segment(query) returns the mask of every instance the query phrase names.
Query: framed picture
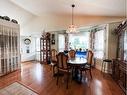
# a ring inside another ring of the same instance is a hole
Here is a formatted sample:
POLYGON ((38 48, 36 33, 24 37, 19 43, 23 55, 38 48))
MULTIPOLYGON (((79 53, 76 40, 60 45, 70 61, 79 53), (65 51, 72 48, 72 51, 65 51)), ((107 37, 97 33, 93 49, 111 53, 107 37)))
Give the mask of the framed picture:
POLYGON ((26 53, 30 53, 30 49, 28 45, 26 48, 26 53))

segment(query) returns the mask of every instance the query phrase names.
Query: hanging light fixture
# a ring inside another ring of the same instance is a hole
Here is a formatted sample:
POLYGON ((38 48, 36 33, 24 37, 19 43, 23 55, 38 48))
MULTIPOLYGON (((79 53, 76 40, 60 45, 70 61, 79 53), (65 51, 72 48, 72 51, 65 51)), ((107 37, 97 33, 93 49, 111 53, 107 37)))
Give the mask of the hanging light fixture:
POLYGON ((78 33, 80 31, 77 30, 77 26, 74 25, 74 9, 75 5, 73 4, 71 5, 72 9, 72 23, 68 28, 66 32, 67 33, 71 33, 69 34, 73 33, 71 34, 75 33, 78 33))

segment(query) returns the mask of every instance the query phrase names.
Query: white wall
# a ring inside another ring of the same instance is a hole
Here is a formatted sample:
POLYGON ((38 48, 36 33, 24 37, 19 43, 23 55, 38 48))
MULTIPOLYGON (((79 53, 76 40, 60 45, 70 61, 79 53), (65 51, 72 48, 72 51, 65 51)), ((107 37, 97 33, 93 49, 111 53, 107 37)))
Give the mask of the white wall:
POLYGON ((22 30, 26 23, 32 19, 30 18, 37 17, 31 13, 27 11, 22 8, 21 8, 13 3, 9 0, 0 0, 0 15, 3 16, 7 16, 11 18, 11 19, 15 19, 19 22, 20 26, 20 29, 21 35, 23 31, 22 30))
POLYGON ((113 33, 115 28, 122 22, 117 22, 115 23, 109 23, 108 26, 108 44, 107 49, 108 47, 107 56, 108 54, 107 58, 112 59, 116 58, 117 52, 117 48, 118 44, 117 46, 118 42, 117 44, 118 40, 118 35, 117 35, 113 33))
MULTIPOLYGON (((24 36, 26 36, 41 35, 41 33, 43 30, 44 29, 47 31, 55 31, 59 32, 59 30, 64 30, 68 28, 68 27, 71 23, 71 16, 69 15, 57 15, 49 14, 41 16, 41 17, 33 15, 33 14, 16 5, 10 1, 8 0, 0 0, 0 15, 5 15, 15 19, 19 22, 20 26, 20 34, 22 35, 21 38, 21 46, 22 50, 21 55, 21 60, 23 61, 34 60, 35 58, 35 44, 34 37, 31 38, 32 42, 29 47, 30 47, 30 54, 26 53, 26 46, 23 42, 24 36)), ((99 24, 108 23, 114 21, 118 21, 124 18, 122 17, 114 17, 96 16, 75 16, 74 21, 74 22, 78 27, 82 27, 91 25, 95 25, 99 24)), ((57 43, 52 47, 56 48, 57 43)))
POLYGON ((32 34, 32 35, 36 34, 40 34, 44 31, 42 30, 45 29, 45 31, 57 31, 65 29, 66 25, 65 27, 66 23, 70 23, 66 20, 66 16, 65 18, 58 17, 60 16, 50 15, 42 15, 44 16, 34 18, 29 22, 27 24, 23 29, 23 31, 25 35, 29 35, 32 34))
MULTIPOLYGON (((55 31, 64 30, 68 28, 68 27, 71 23, 71 16, 65 15, 60 15, 46 14, 48 15, 44 15, 40 17, 36 17, 32 19, 24 26, 22 30, 23 30, 23 35, 27 35, 29 36, 31 34, 41 34, 41 33, 43 30, 44 29, 47 31, 55 31)), ((78 27, 82 27, 92 25, 102 24, 105 23, 109 23, 113 21, 117 21, 125 19, 122 17, 113 17, 97 16, 75 16, 74 22, 78 27)))
MULTIPOLYGON (((0 15, 3 16, 8 16, 9 18, 17 20, 20 25, 20 32, 21 36, 22 34, 26 35, 24 33, 23 27, 27 25, 26 24, 30 21, 31 21, 32 18, 37 17, 31 13, 27 11, 22 8, 21 8, 10 1, 8 0, 0 0, 0 15)), ((30 53, 26 53, 26 49, 28 46, 24 44, 24 39, 29 36, 22 36, 20 38, 20 47, 21 61, 25 61, 34 60, 35 58, 35 39, 34 37, 32 38, 31 39, 32 42, 31 43, 29 46, 30 50, 30 53)), ((27 32, 26 30, 25 32, 27 32)))
MULTIPOLYGON (((46 14, 48 15, 44 15, 40 17, 35 17, 30 20, 32 21, 27 22, 27 23, 22 29, 22 35, 32 36, 35 35, 41 35, 43 31, 44 28, 45 30, 45 31, 49 32, 49 31, 54 31, 55 35, 55 39, 56 39, 55 45, 52 45, 51 48, 56 48, 54 49, 58 50, 58 38, 57 40, 58 32, 59 34, 61 30, 64 30, 68 28, 68 27, 71 23, 71 17, 66 15, 58 15, 46 14)), ((114 21, 118 21, 124 18, 120 17, 108 17, 92 16, 76 16, 74 20, 76 22, 74 22, 78 27, 82 27, 91 25, 95 25, 99 24, 108 23, 114 21)), ((28 57, 32 59, 31 60, 35 59, 31 57, 28 57)), ((29 54, 25 55, 28 56, 28 55, 29 54)), ((52 33, 54 32, 51 32, 52 33)))
POLYGON ((36 59, 35 52, 36 54, 35 49, 35 37, 23 36, 21 36, 20 39, 20 48, 21 60, 22 62, 31 60, 35 60, 36 59), (25 44, 24 41, 25 38, 27 38, 31 39, 31 43, 28 45, 25 44), (28 54, 27 52, 27 48, 29 48, 30 52, 28 54))

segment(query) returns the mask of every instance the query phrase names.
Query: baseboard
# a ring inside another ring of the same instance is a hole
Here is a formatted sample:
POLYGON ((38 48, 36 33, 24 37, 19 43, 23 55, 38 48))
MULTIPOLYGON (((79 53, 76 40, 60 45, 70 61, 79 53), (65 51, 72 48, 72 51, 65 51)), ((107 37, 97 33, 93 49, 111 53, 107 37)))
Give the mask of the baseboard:
POLYGON ((27 61, 21 61, 21 63, 31 62, 32 61, 37 61, 35 60, 29 60, 27 61))

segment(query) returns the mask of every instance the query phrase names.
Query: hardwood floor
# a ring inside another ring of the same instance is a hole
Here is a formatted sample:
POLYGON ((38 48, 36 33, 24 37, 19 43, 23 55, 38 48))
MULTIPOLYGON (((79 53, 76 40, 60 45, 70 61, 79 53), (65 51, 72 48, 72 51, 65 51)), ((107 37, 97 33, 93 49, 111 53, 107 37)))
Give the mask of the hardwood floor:
POLYGON ((63 78, 60 78, 59 84, 57 87, 56 82, 56 78, 52 76, 52 72, 49 65, 42 65, 39 63, 32 61, 34 62, 29 62, 23 63, 21 67, 21 71, 19 70, 10 74, 9 74, 5 76, 0 77, 0 88, 2 88, 16 81, 18 81, 23 84, 34 90, 36 92, 40 94, 38 95, 123 95, 123 93, 122 91, 117 84, 113 81, 111 77, 107 75, 104 78, 102 75, 100 71, 96 69, 94 69, 92 70, 93 78, 94 79, 90 80, 89 74, 86 75, 86 79, 85 77, 85 73, 81 84, 76 83, 74 80, 71 80, 69 83, 69 89, 66 89, 66 85, 63 78), (89 78, 87 78, 88 76, 89 78))

